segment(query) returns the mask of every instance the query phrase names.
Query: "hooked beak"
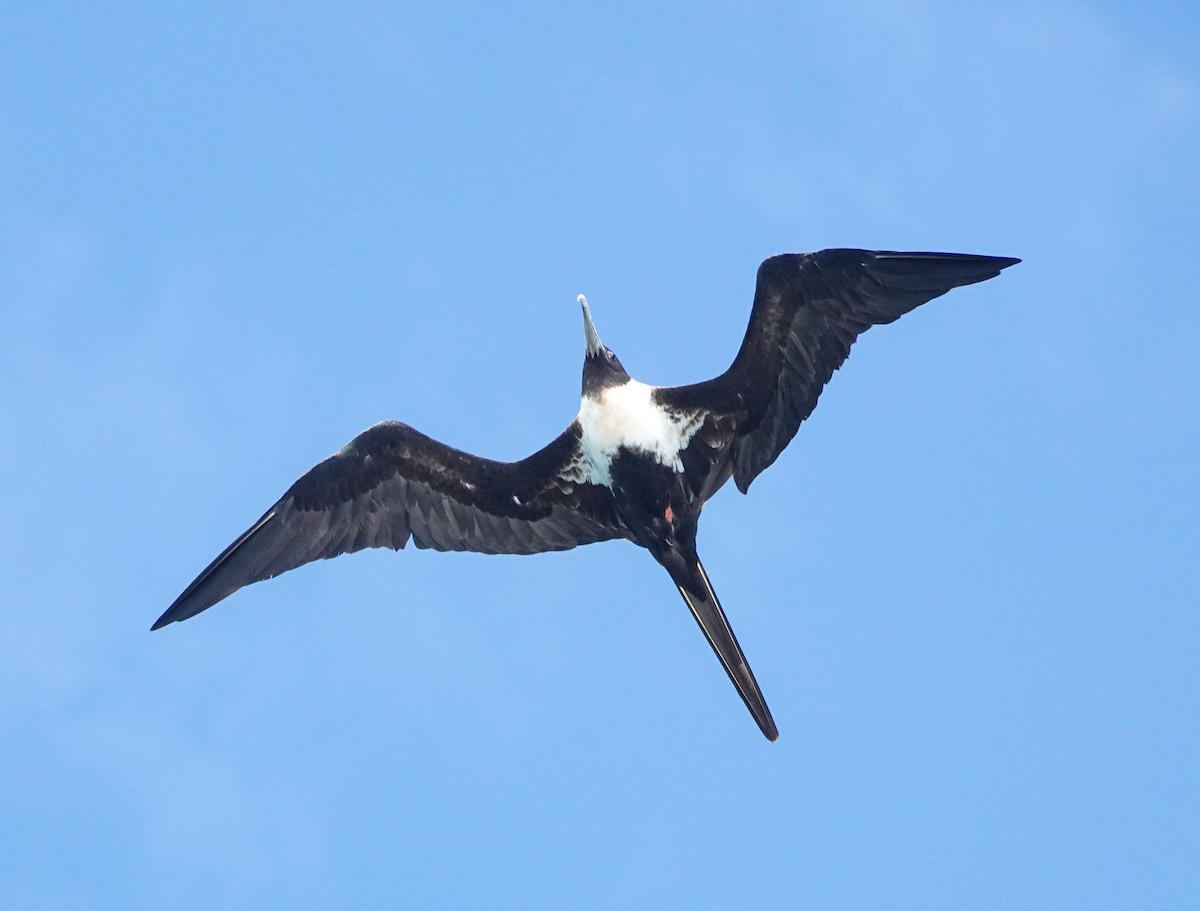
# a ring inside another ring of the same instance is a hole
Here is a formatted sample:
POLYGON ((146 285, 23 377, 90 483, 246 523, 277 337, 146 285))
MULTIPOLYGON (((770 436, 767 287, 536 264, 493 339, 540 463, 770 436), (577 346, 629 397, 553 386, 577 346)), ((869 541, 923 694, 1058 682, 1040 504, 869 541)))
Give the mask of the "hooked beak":
POLYGON ((587 354, 591 356, 599 354, 603 346, 592 320, 589 306, 585 296, 581 293, 577 299, 582 308, 587 354))

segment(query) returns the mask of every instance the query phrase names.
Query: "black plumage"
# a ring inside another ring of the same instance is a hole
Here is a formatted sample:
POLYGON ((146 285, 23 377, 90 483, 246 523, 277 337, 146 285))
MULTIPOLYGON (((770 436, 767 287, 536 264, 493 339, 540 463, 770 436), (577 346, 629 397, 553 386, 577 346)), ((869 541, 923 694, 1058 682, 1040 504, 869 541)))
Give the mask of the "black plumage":
POLYGON ((773 463, 815 407, 822 389, 864 330, 891 321, 953 288, 989 279, 1020 260, 985 256, 834 249, 812 254, 784 254, 761 263, 748 329, 730 369, 712 380, 682 387, 650 388, 632 381, 612 352, 601 344, 584 301, 586 347, 581 414, 557 439, 524 460, 508 463, 484 459, 447 446, 399 422, 378 423, 302 476, 256 523, 211 563, 153 625, 153 629, 194 616, 246 585, 272 577, 312 561, 372 547, 404 548, 410 539, 419 547, 499 554, 532 554, 624 537, 646 548, 668 571, 763 733, 774 741, 778 730, 696 552, 696 528, 703 505, 730 477, 744 494, 758 474, 773 463))
POLYGON ((706 467, 688 473, 712 494, 731 472, 740 491, 747 492, 752 481, 776 459, 814 409, 825 384, 846 359, 856 338, 872 326, 886 324, 956 287, 991 279, 1020 259, 973 255, 832 249, 813 254, 784 254, 767 259, 759 267, 751 318, 741 346, 730 368, 718 378, 692 385, 658 390, 659 401, 667 408, 702 409, 710 416, 696 442, 702 449, 693 458, 706 467))
POLYGON ((368 429, 305 474, 245 533, 211 563, 151 628, 192 617, 248 584, 270 578, 306 563, 372 547, 404 548, 410 539, 419 547, 443 551, 472 551, 491 554, 528 554, 560 550, 623 536, 613 497, 605 488, 561 478, 578 457, 579 426, 576 422, 542 450, 519 462, 507 463, 483 459, 445 445, 400 422, 383 422, 368 429))

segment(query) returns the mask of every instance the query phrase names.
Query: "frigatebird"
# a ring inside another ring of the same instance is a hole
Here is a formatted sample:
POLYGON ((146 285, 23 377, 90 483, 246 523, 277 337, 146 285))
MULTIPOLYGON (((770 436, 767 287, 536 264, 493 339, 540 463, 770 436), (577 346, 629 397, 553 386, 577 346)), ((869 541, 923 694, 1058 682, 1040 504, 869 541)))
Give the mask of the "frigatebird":
POLYGON ((776 725, 696 551, 697 524, 704 504, 731 478, 744 495, 756 477, 774 462, 815 407, 823 387, 847 357, 856 338, 873 325, 885 324, 956 287, 993 278, 1019 259, 965 254, 830 249, 815 253, 774 255, 760 265, 748 329, 731 367, 715 379, 679 387, 653 387, 634 380, 597 333, 586 298, 580 294, 586 346, 580 412, 567 429, 544 448, 517 462, 492 461, 455 449, 394 420, 374 425, 306 473, 193 581, 153 625, 152 630, 194 616, 242 588, 313 561, 373 547, 403 548, 410 539, 420 548, 500 554, 534 554, 623 537, 645 548, 666 569, 763 734, 772 742, 778 735, 776 725))

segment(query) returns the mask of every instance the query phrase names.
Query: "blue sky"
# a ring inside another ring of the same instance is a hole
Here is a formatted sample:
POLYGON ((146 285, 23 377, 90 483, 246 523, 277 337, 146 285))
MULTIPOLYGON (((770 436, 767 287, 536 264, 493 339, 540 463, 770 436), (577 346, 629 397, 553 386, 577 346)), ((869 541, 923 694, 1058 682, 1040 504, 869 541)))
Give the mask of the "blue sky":
POLYGON ((0 905, 16 908, 1194 908, 1200 900, 1200 604, 1200 374, 1195 281, 1200 216, 1200 16, 1194 4, 882 4, 455 7, 434 12, 390 4, 99 4, 17 4, 0 31, 0 453, 5 502, 0 537, 0 905), (588 293, 601 334, 637 378, 662 385, 695 381, 724 370, 740 340, 760 259, 830 245, 1019 255, 1023 265, 864 336, 789 450, 744 499, 730 487, 705 510, 700 550, 782 730, 776 745, 759 735, 664 573, 636 547, 612 543, 534 559, 375 551, 310 567, 244 591, 195 620, 150 635, 147 628, 195 574, 306 469, 374 421, 393 417, 478 454, 516 459, 557 434, 576 412, 583 340, 575 294, 588 293))

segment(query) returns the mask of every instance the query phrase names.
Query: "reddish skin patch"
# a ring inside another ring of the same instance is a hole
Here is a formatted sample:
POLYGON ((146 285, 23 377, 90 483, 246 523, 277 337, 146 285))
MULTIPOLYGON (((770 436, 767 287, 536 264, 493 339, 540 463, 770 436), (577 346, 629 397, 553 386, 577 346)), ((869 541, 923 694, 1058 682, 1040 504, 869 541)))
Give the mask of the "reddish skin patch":
POLYGON ((673 523, 674 515, 672 507, 668 504, 665 510, 664 515, 665 520, 669 523, 673 523))

